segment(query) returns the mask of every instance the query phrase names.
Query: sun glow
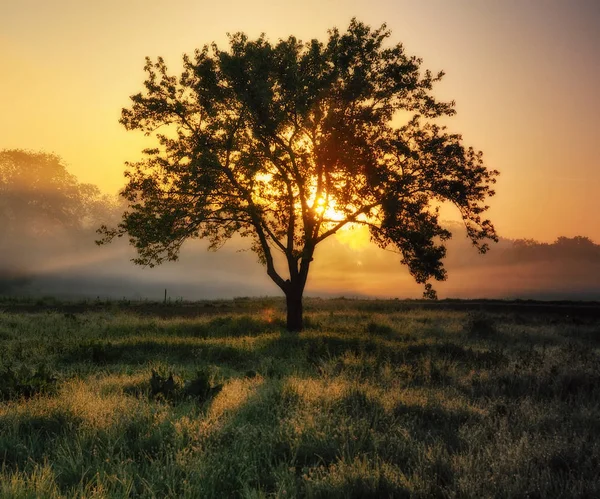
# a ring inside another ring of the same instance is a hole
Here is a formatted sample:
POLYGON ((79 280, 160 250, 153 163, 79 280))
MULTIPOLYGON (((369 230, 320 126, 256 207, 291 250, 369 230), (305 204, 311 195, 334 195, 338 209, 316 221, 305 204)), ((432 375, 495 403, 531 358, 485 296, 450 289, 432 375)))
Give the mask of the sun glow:
POLYGON ((326 203, 325 199, 321 197, 321 198, 317 199, 314 205, 314 211, 319 215, 323 215, 326 211, 327 210, 326 203))
POLYGON ((328 201, 326 197, 321 197, 313 203, 313 208, 314 212, 326 222, 339 222, 345 219, 345 217, 343 213, 336 209, 336 205, 335 201, 331 200, 328 201))
POLYGON ((308 203, 314 213, 320 217, 325 222, 339 222, 345 219, 345 215, 336 208, 336 202, 327 195, 323 195, 316 199, 315 200, 316 193, 313 193, 308 203))
MULTIPOLYGON (((347 217, 343 210, 339 209, 334 198, 325 193, 317 197, 316 186, 313 186, 310 190, 306 205, 316 219, 321 221, 321 233, 330 229, 340 222, 344 221, 347 217)), ((336 240, 352 250, 361 250, 370 245, 370 236, 367 227, 356 223, 347 223, 338 229, 334 236, 336 240)), ((273 190, 272 181, 274 176, 270 173, 260 173, 255 176, 255 183, 253 193, 254 201, 260 204, 262 194, 273 190)), ((302 205, 299 199, 296 199, 294 207, 298 216, 301 211, 302 205)), ((361 220, 366 221, 365 215, 361 215, 361 220)))
POLYGON ((370 235, 367 227, 355 224, 348 224, 338 231, 335 235, 336 240, 353 250, 362 250, 370 245, 370 235))
MULTIPOLYGON (((367 247, 370 243, 370 237, 367 227, 354 223, 347 223, 340 228, 335 234, 335 238, 344 245, 354 250, 359 250, 367 247)), ((330 199, 326 196, 322 196, 317 199, 312 201, 312 210, 330 227, 334 224, 342 221, 346 219, 346 215, 341 211, 336 208, 335 200, 330 199)))

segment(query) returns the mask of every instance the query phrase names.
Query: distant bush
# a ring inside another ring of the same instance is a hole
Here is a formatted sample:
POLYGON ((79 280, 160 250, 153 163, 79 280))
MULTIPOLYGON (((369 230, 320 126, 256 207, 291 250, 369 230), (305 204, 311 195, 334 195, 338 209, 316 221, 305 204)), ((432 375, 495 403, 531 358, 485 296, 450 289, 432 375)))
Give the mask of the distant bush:
POLYGON ((495 335, 497 332, 495 321, 491 316, 479 311, 469 312, 463 328, 469 337, 487 337, 495 335))
POLYGON ((178 378, 175 378, 171 372, 168 377, 162 375, 153 370, 152 369, 150 381, 150 393, 151 397, 159 398, 163 398, 168 400, 174 398, 174 396, 180 392, 182 384, 178 378))
POLYGON ((75 345, 72 350, 68 354, 66 359, 71 362, 91 362, 95 364, 102 365, 120 360, 122 356, 122 350, 118 346, 114 345, 109 341, 105 342, 94 338, 95 339, 86 339, 75 345))
POLYGON ((0 400, 10 400, 22 398, 29 398, 39 393, 55 393, 57 379, 51 371, 46 366, 42 365, 34 368, 23 365, 16 369, 10 366, 6 367, 0 369, 0 400))
POLYGON ((193 379, 184 381, 181 377, 175 375, 169 371, 168 376, 163 372, 160 373, 153 369, 151 373, 151 377, 149 381, 150 387, 150 397, 155 398, 162 399, 174 402, 192 398, 202 402, 206 401, 213 397, 222 389, 222 385, 211 386, 209 374, 203 370, 197 371, 196 375, 193 379))

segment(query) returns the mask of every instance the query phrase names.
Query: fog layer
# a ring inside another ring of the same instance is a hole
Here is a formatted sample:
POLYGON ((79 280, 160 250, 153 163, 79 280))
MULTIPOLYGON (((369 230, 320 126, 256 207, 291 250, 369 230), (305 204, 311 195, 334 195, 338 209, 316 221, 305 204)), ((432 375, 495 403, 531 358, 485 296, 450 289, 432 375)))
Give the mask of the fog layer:
MULTIPOLYGON (((183 246, 180 259, 152 269, 135 266, 130 261, 136 254, 123 238, 109 246, 95 246, 96 229, 101 223, 115 224, 124 208, 115 200, 102 196, 94 186, 79 183, 66 169, 58 156, 20 151, 0 151, 0 294, 15 296, 54 296, 64 298, 95 298, 162 299, 166 288, 169 298, 189 300, 274 295, 280 294, 253 253, 247 250, 250 241, 235 237, 217 252, 208 252, 203 241, 190 241, 183 246)), ((560 238, 550 244, 527 240, 500 239, 487 254, 481 255, 472 247, 461 225, 448 223, 454 237, 449 241, 446 265, 449 276, 447 281, 433 284, 440 298, 498 298, 600 300, 600 246, 586 237, 560 238)), ((422 295, 422 286, 416 284, 401 262, 401 255, 379 249, 368 242, 368 234, 358 227, 331 238, 318 247, 306 291, 307 295, 416 298, 422 295)))

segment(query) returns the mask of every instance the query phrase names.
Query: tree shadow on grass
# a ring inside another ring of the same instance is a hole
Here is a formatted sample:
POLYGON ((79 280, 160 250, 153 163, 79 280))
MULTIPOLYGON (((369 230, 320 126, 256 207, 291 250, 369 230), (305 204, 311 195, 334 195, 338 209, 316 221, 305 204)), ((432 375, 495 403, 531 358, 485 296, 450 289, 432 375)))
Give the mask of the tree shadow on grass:
POLYGON ((460 452, 466 450, 467 444, 460 433, 461 426, 481 424, 482 416, 472 411, 460 410, 450 411, 440 406, 430 405, 422 406, 405 404, 401 402, 395 406, 393 413, 397 423, 406 429, 415 440, 428 444, 433 444, 442 442, 449 453, 460 452))
MULTIPOLYGON (((354 482, 354 490, 361 490, 360 497, 377 497, 386 496, 399 497, 407 492, 403 485, 396 483, 387 483, 377 472, 375 463, 380 462, 375 434, 371 431, 385 412, 378 402, 351 392, 333 404, 331 408, 310 424, 306 421, 290 424, 289 419, 303 404, 301 397, 282 380, 270 380, 261 385, 253 395, 229 417, 218 433, 212 435, 206 447, 212 451, 208 458, 213 462, 219 462, 219 466, 207 469, 203 481, 209 490, 217 488, 221 496, 233 497, 239 495, 241 490, 258 490, 267 495, 277 494, 282 481, 295 489, 299 497, 345 497, 342 483, 324 495, 319 493, 307 476, 314 472, 324 474, 335 473, 335 467, 343 463, 348 463, 357 458, 367 458, 373 465, 372 476, 354 482), (296 424, 308 424, 299 428, 296 424)), ((349 474, 345 479, 352 481, 356 478, 349 474)), ((384 428, 379 428, 380 436, 384 428)), ((390 450, 389 455, 397 454, 390 450)))
POLYGON ((219 338, 249 336, 253 337, 262 335, 266 333, 282 331, 285 325, 282 321, 271 319, 262 319, 247 315, 230 316, 217 317, 205 323, 197 324, 186 322, 174 323, 170 329, 172 334, 180 336, 190 336, 200 338, 219 338))
POLYGON ((133 336, 164 337, 222 338, 248 336, 258 336, 270 332, 281 331, 285 325, 280 321, 272 318, 267 314, 265 319, 249 315, 237 315, 217 316, 208 321, 193 320, 177 317, 167 321, 154 320, 122 323, 116 322, 110 322, 102 327, 102 338, 107 339, 116 339, 133 336))
MULTIPOLYGON (((349 353, 374 356, 379 359, 396 364, 409 363, 420 357, 427 356, 460 363, 464 366, 476 369, 500 368, 508 362, 506 351, 510 345, 512 351, 521 344, 528 346, 538 341, 537 336, 501 333, 496 331, 494 323, 486 316, 470 318, 469 326, 477 333, 472 341, 483 340, 482 347, 477 349, 448 341, 437 340, 432 342, 424 337, 404 336, 395 327, 370 321, 362 331, 341 333, 333 331, 316 335, 307 317, 307 331, 299 335, 286 333, 282 321, 245 315, 216 317, 207 322, 180 321, 160 323, 155 321, 145 325, 108 325, 102 340, 95 339, 85 340, 62 356, 63 362, 72 363, 81 360, 99 364, 120 362, 137 363, 145 361, 146 357, 164 354, 169 359, 191 360, 198 352, 199 347, 191 342, 186 347, 184 341, 179 342, 157 341, 162 338, 190 338, 205 339, 216 338, 257 337, 267 334, 280 333, 279 337, 260 348, 256 353, 286 358, 299 349, 305 351, 308 361, 314 364, 349 353), (132 336, 141 338, 131 348, 115 340, 132 336), (484 328, 493 329, 494 334, 479 338, 480 331, 484 328), (497 348, 489 348, 489 341, 498 344, 497 348)), ((226 361, 229 356, 237 363, 235 347, 220 349, 211 346, 206 348, 209 361, 226 361)), ((547 337, 545 344, 553 344, 547 337)), ((464 343, 464 339, 456 338, 459 342, 464 343)), ((245 352, 244 356, 253 355, 245 352)))
POLYGON ((23 469, 32 461, 41 463, 55 447, 57 441, 61 439, 73 440, 84 421, 67 410, 59 409, 53 409, 44 414, 19 414, 17 420, 14 415, 6 414, 0 416, 0 469, 4 466, 10 470, 23 469))
POLYGON ((173 341, 165 340, 142 340, 117 343, 98 341, 85 341, 73 346, 71 350, 59 358, 60 362, 67 365, 86 363, 102 366, 113 364, 142 365, 151 362, 182 363, 215 363, 238 369, 250 368, 256 363, 257 357, 254 351, 229 345, 207 344, 177 339, 173 341))
POLYGON ((382 471, 391 465, 405 476, 419 475, 430 482, 430 492, 443 495, 455 486, 456 478, 449 455, 466 450, 466 444, 461 436, 461 427, 480 423, 480 415, 465 411, 449 411, 441 407, 422 407, 400 404, 390 413, 384 409, 381 402, 359 388, 351 388, 338 399, 325 404, 321 412, 302 422, 289 423, 291 417, 304 403, 299 395, 284 380, 266 383, 232 415, 219 433, 213 436, 215 453, 211 459, 221 463, 218 474, 206 478, 232 488, 218 490, 224 495, 234 495, 243 487, 260 490, 269 495, 277 492, 278 473, 285 469, 299 496, 332 497, 410 497, 406 483, 392 480, 382 471), (439 447, 441 443, 447 454, 431 456, 426 452, 429 447, 439 447), (340 477, 339 472, 348 466, 348 473, 340 477), (322 480, 318 483, 308 477, 318 476, 322 480), (240 475, 246 477, 244 484, 239 480, 240 475), (328 482, 330 476, 337 476, 332 482, 328 482), (253 476, 248 476, 248 469, 253 470, 253 476))
POLYGON ((574 369, 565 369, 562 373, 556 373, 551 371, 538 373, 513 371, 501 373, 488 379, 474 378, 470 386, 463 391, 470 397, 481 399, 500 399, 504 398, 516 400, 527 398, 538 400, 572 401, 581 397, 587 401, 596 400, 600 401, 600 373, 574 369))
MULTIPOLYGON (((457 363, 464 369, 488 369, 501 367, 507 365, 509 360, 502 350, 476 350, 471 347, 465 347, 451 342, 435 343, 420 343, 406 344, 402 342, 396 343, 375 338, 354 336, 350 337, 321 335, 315 338, 301 336, 297 338, 281 339, 287 344, 284 349, 289 351, 289 347, 301 348, 305 351, 308 362, 317 366, 326 361, 341 357, 348 354, 359 356, 371 356, 375 358, 378 364, 388 363, 392 366, 407 366, 418 367, 427 359, 431 360, 434 364, 457 363)), ((443 382, 448 380, 438 371, 439 377, 434 375, 433 381, 443 382)))
MULTIPOLYGON (((457 363, 464 369, 488 369, 506 366, 508 359, 501 350, 477 350, 449 342, 439 343, 419 343, 407 344, 402 341, 395 342, 385 338, 368 336, 363 334, 345 335, 330 333, 316 335, 310 331, 305 334, 288 333, 282 330, 274 336, 277 327, 265 322, 255 321, 254 337, 259 339, 255 346, 244 346, 243 341, 236 345, 235 334, 241 337, 247 336, 248 330, 244 328, 238 332, 228 330, 227 338, 233 340, 226 343, 206 342, 190 336, 143 338, 117 342, 102 340, 84 340, 74 345, 58 359, 65 365, 79 365, 83 364, 103 366, 122 364, 129 365, 142 365, 157 361, 170 364, 183 363, 200 365, 215 364, 236 370, 242 373, 253 371, 264 376, 284 376, 295 371, 321 373, 324 365, 333 363, 337 365, 337 374, 348 367, 340 360, 349 355, 364 361, 364 373, 355 374, 374 376, 383 365, 387 364, 393 367, 404 366, 411 371, 409 383, 425 385, 444 385, 452 382, 446 371, 450 363, 457 363), (264 340, 260 339, 259 331, 263 331, 264 340)), ((216 326, 226 330, 230 321, 217 321, 216 326)))
MULTIPOLYGON (((576 370, 547 373, 540 371, 509 371, 508 367, 521 345, 514 341, 511 349, 480 349, 451 342, 411 342, 390 340, 387 328, 382 335, 325 333, 317 334, 310 329, 301 334, 286 333, 278 324, 249 317, 217 318, 202 326, 204 332, 200 333, 195 325, 188 324, 190 334, 186 337, 183 332, 172 338, 162 336, 134 339, 127 341, 84 340, 72 346, 58 358, 65 365, 83 364, 104 366, 117 364, 140 365, 161 361, 169 364, 184 363, 198 365, 215 364, 235 370, 240 373, 255 372, 267 377, 287 375, 296 372, 324 374, 323 366, 336 375, 343 371, 358 376, 376 376, 384 364, 397 369, 400 376, 405 376, 408 385, 452 385, 454 381, 448 370, 463 372, 491 370, 493 376, 487 378, 475 377, 466 394, 477 397, 520 397, 532 394, 541 397, 557 396, 563 400, 581 393, 593 396, 600 381, 600 374, 589 370, 576 370), (355 357, 357 362, 364 361, 363 369, 354 373, 342 360, 349 355, 355 357), (235 337, 252 336, 259 339, 255 347, 235 344, 235 337), (233 340, 223 344, 202 341, 197 334, 207 338, 227 338, 233 340)), ((533 351, 530 339, 521 342, 529 351, 533 351)))

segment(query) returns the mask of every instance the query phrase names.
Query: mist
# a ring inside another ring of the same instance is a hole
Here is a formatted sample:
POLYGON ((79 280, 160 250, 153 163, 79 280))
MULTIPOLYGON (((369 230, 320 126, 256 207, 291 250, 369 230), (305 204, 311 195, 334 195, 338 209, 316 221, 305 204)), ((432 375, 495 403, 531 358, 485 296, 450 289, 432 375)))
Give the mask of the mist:
MULTIPOLYGON (((58 156, 24 151, 0 151, 0 295, 23 297, 51 296, 72 299, 137 299, 162 300, 166 289, 170 299, 196 300, 253 296, 273 296, 281 294, 249 248, 250 241, 235 236, 216 252, 209 252, 204 241, 193 240, 184 244, 179 260, 153 268, 143 268, 130 263, 136 253, 123 237, 109 246, 96 246, 96 230, 101 224, 116 225, 124 208, 118 199, 103 195, 95 186, 80 183, 70 174, 58 156)), ((476 298, 570 300, 600 300, 600 245, 585 237, 559 238, 552 244, 502 238, 483 256, 476 251, 460 224, 448 222, 446 226, 453 232, 445 262, 449 277, 446 281, 433 284, 440 298, 476 298)), ((424 287, 415 283, 401 262, 401 255, 380 249, 368 242, 368 235, 359 228, 330 238, 317 248, 306 291, 308 296, 330 296, 395 298, 420 298, 424 287)))
MULTIPOLYGON (((502 238, 485 254, 480 254, 467 237, 465 229, 458 223, 448 222, 444 224, 454 235, 447 245, 448 252, 445 261, 448 277, 446 281, 432 283, 440 298, 463 298, 566 300, 600 300, 600 246, 586 237, 558 238, 554 243, 543 243, 531 240, 514 240, 502 238)), ((407 269, 401 265, 401 255, 388 251, 381 250, 372 245, 360 249, 349 248, 339 241, 334 240, 315 257, 313 280, 309 282, 314 288, 347 295, 362 295, 386 298, 417 298, 421 296, 423 288, 414 282, 407 269)))

